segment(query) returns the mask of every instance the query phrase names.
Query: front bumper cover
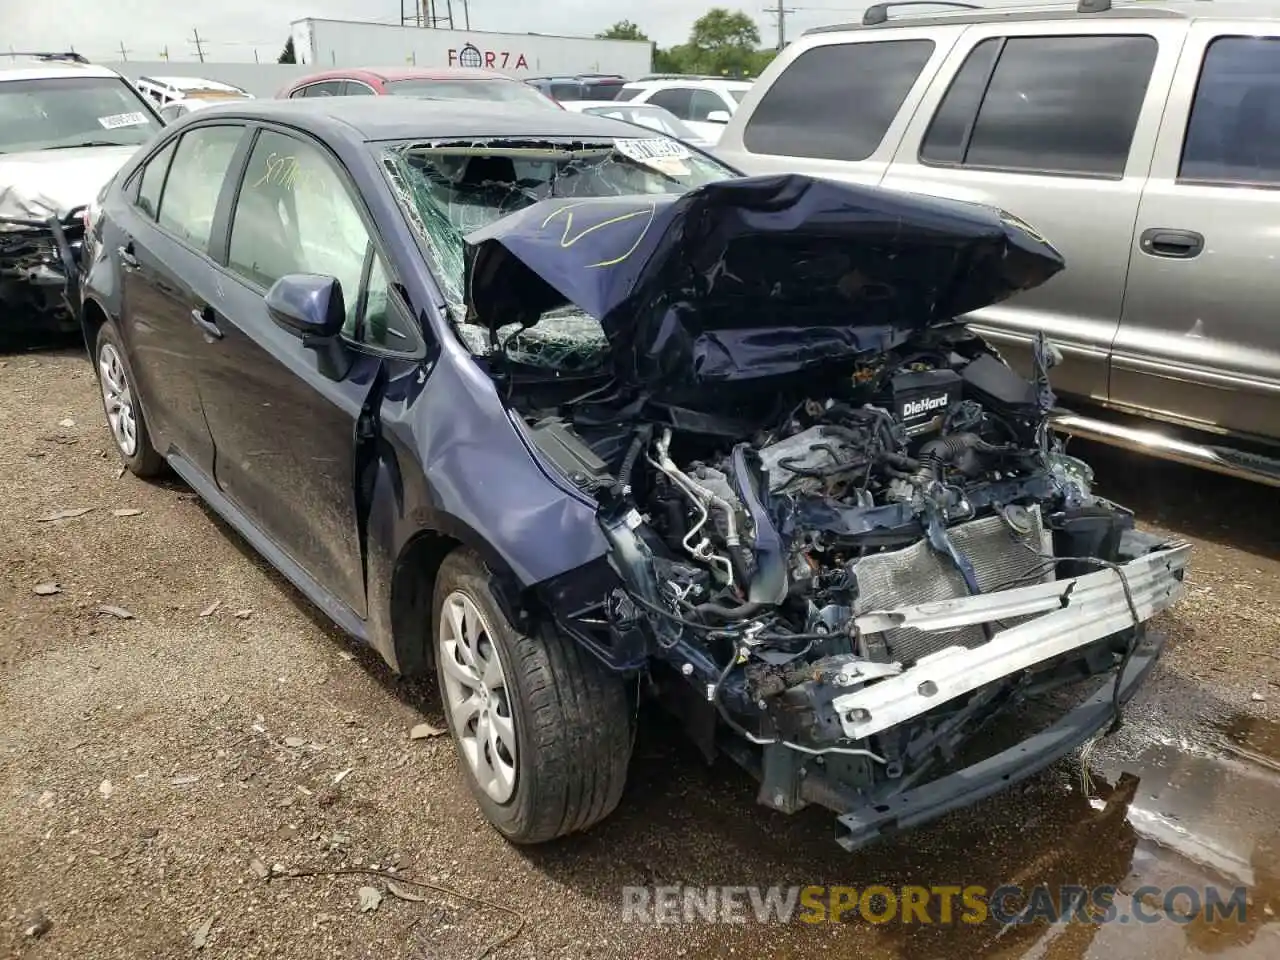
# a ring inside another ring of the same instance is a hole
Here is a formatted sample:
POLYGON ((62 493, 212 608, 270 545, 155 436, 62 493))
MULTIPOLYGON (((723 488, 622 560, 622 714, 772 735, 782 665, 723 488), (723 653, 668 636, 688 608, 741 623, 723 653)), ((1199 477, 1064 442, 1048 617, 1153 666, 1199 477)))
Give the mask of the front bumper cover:
POLYGON ((1038 773, 1085 743, 1112 720, 1116 701, 1126 703, 1150 673, 1166 643, 1162 634, 1148 630, 1129 658, 1123 673, 1103 683, 1093 696, 1046 729, 993 756, 921 786, 876 799, 837 818, 837 842, 848 851, 858 850, 884 835, 925 824, 949 812, 970 806, 1038 773))
POLYGON ((903 626, 931 632, 1025 617, 1032 618, 995 633, 990 641, 974 649, 954 645, 921 658, 909 669, 835 698, 832 702, 846 738, 860 741, 925 713, 943 703, 1127 629, 1145 621, 1172 605, 1183 593, 1182 575, 1189 559, 1190 545, 1175 544, 1107 569, 1073 578, 964 598, 872 612, 856 617, 855 628, 865 635, 903 626))

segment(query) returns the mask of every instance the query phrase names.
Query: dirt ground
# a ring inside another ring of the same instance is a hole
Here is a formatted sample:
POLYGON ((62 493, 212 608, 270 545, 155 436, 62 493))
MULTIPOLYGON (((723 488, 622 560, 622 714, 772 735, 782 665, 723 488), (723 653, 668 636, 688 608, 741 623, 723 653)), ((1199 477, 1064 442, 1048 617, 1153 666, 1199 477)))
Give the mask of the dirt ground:
POLYGON ((398 681, 372 654, 350 643, 177 482, 150 485, 123 474, 112 450, 89 362, 74 350, 0 356, 0 955, 134 960, 151 957, 470 958, 490 947, 502 958, 714 957, 1082 957, 1102 948, 1123 956, 1189 957, 1233 947, 1232 956, 1279 956, 1280 856, 1275 849, 1280 738, 1280 513, 1272 490, 1105 450, 1078 448, 1095 462, 1104 492, 1135 509, 1148 525, 1179 534, 1195 544, 1189 597, 1164 622, 1172 644, 1121 734, 1100 748, 1093 796, 1084 795, 1072 764, 1063 764, 1010 793, 853 856, 834 846, 832 817, 818 810, 786 818, 754 805, 751 780, 726 763, 707 768, 656 721, 642 732, 629 788, 616 815, 587 835, 538 849, 514 849, 485 826, 466 790, 448 737, 410 740, 408 731, 421 721, 444 725, 434 687, 398 681), (619 922, 623 884, 710 884, 1112 882, 1137 874, 1188 877, 1194 870, 1134 816, 1141 802, 1156 803, 1184 834, 1199 831, 1246 863, 1260 924, 1228 944, 1211 931, 1196 941, 1186 928, 1130 930, 1118 941, 1015 936, 991 929, 770 925, 659 927, 619 922), (1127 771, 1143 781, 1128 811, 1108 819, 1101 801, 1127 771), (292 871, 376 868, 434 886, 430 888, 355 873, 291 876, 292 871), (363 885, 383 894, 377 909, 361 911, 363 885))

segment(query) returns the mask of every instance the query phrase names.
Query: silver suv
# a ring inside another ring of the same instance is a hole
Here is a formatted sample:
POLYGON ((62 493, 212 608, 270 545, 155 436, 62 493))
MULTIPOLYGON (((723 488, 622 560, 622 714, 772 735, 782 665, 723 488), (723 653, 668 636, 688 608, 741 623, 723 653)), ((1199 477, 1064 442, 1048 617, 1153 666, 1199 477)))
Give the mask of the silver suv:
POLYGON ((1014 366, 1029 371, 1031 337, 1043 328, 1063 353, 1054 384, 1078 413, 1058 420, 1064 430, 1280 485, 1280 203, 1280 7, 1263 2, 1116 3, 1088 0, 1075 5, 983 9, 970 3, 928 4, 960 9, 905 17, 890 16, 909 2, 869 7, 861 23, 811 30, 782 53, 746 97, 720 139, 717 155, 750 173, 793 171, 999 206, 1033 225, 1065 255, 1068 270, 1040 288, 971 315, 971 325, 996 344, 1014 366), (1136 414, 1162 422, 1155 428, 1131 417, 1136 414))

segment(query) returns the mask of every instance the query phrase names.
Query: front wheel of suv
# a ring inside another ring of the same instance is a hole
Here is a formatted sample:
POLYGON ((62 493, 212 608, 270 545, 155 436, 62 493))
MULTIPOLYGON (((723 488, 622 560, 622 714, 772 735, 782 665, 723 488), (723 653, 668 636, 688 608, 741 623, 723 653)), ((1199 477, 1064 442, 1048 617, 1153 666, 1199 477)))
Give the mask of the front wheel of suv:
POLYGON ((130 369, 125 358, 125 350, 118 334, 110 323, 104 323, 99 330, 94 350, 95 366, 105 411, 114 443, 126 467, 139 478, 154 478, 165 470, 165 461, 151 442, 130 369))
POLYGON ((631 750, 631 713, 623 680, 609 672, 570 638, 548 630, 532 637, 519 634, 503 614, 490 589, 488 572, 476 554, 460 548, 446 558, 435 581, 434 610, 436 667, 445 713, 470 787, 488 821, 511 841, 524 844, 544 842, 592 826, 615 809, 624 788, 631 750))

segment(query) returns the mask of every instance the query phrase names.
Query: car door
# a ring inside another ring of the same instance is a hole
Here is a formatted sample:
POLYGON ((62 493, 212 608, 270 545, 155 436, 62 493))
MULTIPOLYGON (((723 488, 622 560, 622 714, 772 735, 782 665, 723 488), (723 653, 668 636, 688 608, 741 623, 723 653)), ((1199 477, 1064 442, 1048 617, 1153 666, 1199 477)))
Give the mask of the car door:
POLYGON ((997 206, 1029 224, 1064 254, 1066 269, 1044 285, 969 316, 974 328, 996 344, 1015 368, 1030 373, 1032 338, 1043 329, 1060 349, 1065 360, 1053 373, 1058 392, 1105 403, 1108 396, 1108 359, 1121 312, 1133 225, 1150 162, 1156 133, 1185 32, 1184 21, 1152 20, 1114 24, 1090 20, 1087 33, 1074 21, 984 24, 967 29, 922 102, 883 181, 882 186, 997 206))
POLYGON ((221 492, 323 589, 360 617, 366 610, 356 499, 356 424, 384 357, 421 351, 421 331, 398 305, 393 281, 359 197, 336 160, 318 143, 294 134, 263 127, 252 147, 230 218, 223 273, 226 301, 216 320, 222 335, 209 345, 201 372, 202 405, 217 451, 216 480, 221 492), (332 351, 314 350, 271 320, 263 295, 281 277, 298 272, 336 277, 344 290, 351 347, 332 351))
POLYGON ((1150 176, 1142 196, 1131 250, 1123 316, 1112 348, 1111 401, 1119 406, 1212 430, 1280 439, 1280 275, 1276 270, 1280 252, 1280 68, 1280 29, 1268 22, 1199 21, 1192 26, 1163 119, 1150 176))
POLYGON ((240 124, 224 123, 190 128, 151 157, 128 187, 129 207, 118 219, 119 244, 114 253, 121 271, 123 298, 122 321, 135 377, 157 448, 164 454, 180 456, 211 476, 213 468, 213 445, 203 418, 196 372, 209 333, 202 321, 202 309, 218 299, 218 280, 209 251, 215 211, 235 153, 247 128, 240 124))

